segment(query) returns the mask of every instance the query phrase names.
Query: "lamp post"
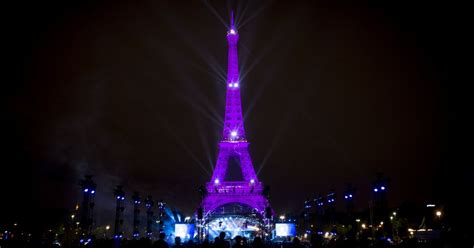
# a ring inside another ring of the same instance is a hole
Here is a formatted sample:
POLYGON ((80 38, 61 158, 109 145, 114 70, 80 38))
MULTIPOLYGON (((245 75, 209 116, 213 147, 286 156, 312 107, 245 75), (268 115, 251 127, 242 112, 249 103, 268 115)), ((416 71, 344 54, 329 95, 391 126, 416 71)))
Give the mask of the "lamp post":
POLYGON ((347 187, 347 188, 344 193, 344 199, 346 203, 346 210, 348 215, 350 219, 354 219, 352 217, 354 209, 354 204, 355 190, 350 183, 347 187))
POLYGON ((134 211, 133 230, 133 238, 136 239, 138 238, 140 234, 139 231, 139 225, 140 223, 139 218, 140 210, 139 208, 141 203, 141 199, 138 193, 139 192, 135 192, 133 196, 132 195, 132 199, 134 206, 134 211))
POLYGON ((330 191, 326 197, 327 200, 326 211, 329 218, 329 224, 334 225, 335 223, 335 205, 336 195, 334 190, 330 190, 330 191))
POLYGON ((114 239, 118 241, 123 238, 122 228, 123 222, 123 214, 124 208, 123 204, 125 199, 125 192, 123 191, 123 187, 122 185, 118 185, 114 191, 114 195, 116 199, 116 209, 115 222, 114 239))
POLYGON ((281 222, 282 220, 282 223, 285 219, 286 218, 285 215, 280 215, 279 218, 281 222))
POLYGON ((304 231, 305 235, 306 235, 312 231, 310 227, 311 217, 311 209, 312 205, 310 200, 308 198, 304 203, 304 211, 303 215, 304 225, 304 231))
MULTIPOLYGON (((83 197, 81 212, 80 219, 78 227, 80 223, 81 231, 80 236, 81 236, 80 240, 84 242, 91 239, 91 235, 93 220, 93 211, 95 204, 94 200, 96 191, 96 184, 92 179, 92 175, 86 175, 84 179, 80 180, 79 185, 82 187, 83 197)), ((75 219, 75 215, 71 215, 71 220, 75 219)))
POLYGON ((355 240, 357 234, 358 224, 357 226, 355 222, 354 224, 354 211, 355 205, 354 200, 356 191, 354 187, 350 184, 348 184, 346 189, 344 193, 344 200, 346 207, 347 217, 347 221, 345 221, 347 225, 351 225, 356 227, 352 229, 347 233, 347 237, 352 240, 355 240))
POLYGON ((106 225, 104 235, 104 239, 108 239, 108 230, 110 229, 110 225, 106 225))
POLYGON ((147 210, 147 219, 146 234, 147 238, 151 239, 152 235, 152 225, 153 219, 152 221, 153 216, 153 213, 152 208, 154 204, 154 203, 152 200, 151 196, 148 196, 145 200, 145 206, 147 210))
POLYGON ((157 203, 158 209, 159 229, 159 233, 162 233, 163 231, 163 217, 165 213, 165 203, 161 198, 157 203))
POLYGON ((373 218, 372 229, 381 222, 386 222, 385 225, 380 226, 380 231, 377 231, 377 237, 373 237, 374 240, 379 237, 384 235, 384 233, 391 233, 392 226, 389 219, 389 215, 387 198, 388 188, 389 190, 388 183, 389 179, 382 174, 378 172, 376 179, 372 184, 371 190, 373 194, 373 218))
POLYGON ((320 193, 314 200, 314 201, 316 205, 316 221, 317 229, 319 230, 323 225, 323 221, 322 221, 324 213, 324 198, 320 193))

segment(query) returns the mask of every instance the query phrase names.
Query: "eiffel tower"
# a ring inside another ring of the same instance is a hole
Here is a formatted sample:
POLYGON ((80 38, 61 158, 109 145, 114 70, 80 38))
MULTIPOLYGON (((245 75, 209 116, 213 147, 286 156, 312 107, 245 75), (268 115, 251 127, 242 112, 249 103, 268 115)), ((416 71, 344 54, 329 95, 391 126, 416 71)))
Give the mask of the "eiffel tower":
POLYGON ((225 206, 234 205, 233 209, 240 207, 240 214, 249 214, 246 216, 257 216, 261 220, 266 217, 265 213, 271 208, 268 200, 264 195, 264 188, 262 183, 257 178, 248 149, 249 143, 246 138, 242 113, 239 76, 237 47, 239 35, 234 24, 233 12, 231 15, 231 23, 229 31, 227 32, 228 52, 228 66, 226 86, 226 99, 224 125, 222 139, 219 144, 219 152, 216 165, 210 182, 206 184, 206 188, 207 192, 203 199, 201 206, 203 211, 204 219, 210 221, 217 216, 234 215, 235 217, 236 211, 225 210, 225 206), (241 178, 238 180, 228 180, 229 166, 233 161, 241 171, 241 178), (242 209, 250 210, 253 215, 243 210, 242 209))

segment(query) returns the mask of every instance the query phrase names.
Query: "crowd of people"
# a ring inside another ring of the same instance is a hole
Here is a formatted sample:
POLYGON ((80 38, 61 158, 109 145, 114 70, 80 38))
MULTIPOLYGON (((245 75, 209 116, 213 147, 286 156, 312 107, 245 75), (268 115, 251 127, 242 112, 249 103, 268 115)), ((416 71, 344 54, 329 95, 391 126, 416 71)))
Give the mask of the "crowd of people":
POLYGON ((296 237, 286 239, 283 241, 275 242, 265 241, 259 237, 255 237, 251 242, 246 238, 241 236, 237 236, 232 239, 223 232, 212 241, 206 240, 198 243, 191 239, 183 243, 180 237, 176 237, 173 244, 166 243, 166 237, 164 233, 160 234, 159 239, 153 242, 151 240, 144 238, 136 240, 130 240, 98 239, 86 244, 86 243, 79 244, 77 241, 70 244, 56 244, 51 242, 39 244, 33 244, 30 242, 23 242, 20 240, 0 240, 0 247, 18 248, 16 247, 27 248, 31 247, 38 248, 48 248, 65 247, 76 248, 83 247, 106 248, 320 248, 342 248, 389 247, 406 248, 416 247, 423 248, 432 247, 436 248, 447 247, 455 247, 439 241, 431 242, 419 242, 415 239, 406 240, 396 245, 387 242, 379 241, 375 242, 367 240, 332 239, 328 240, 322 239, 321 236, 315 236, 308 241, 303 242, 296 237))

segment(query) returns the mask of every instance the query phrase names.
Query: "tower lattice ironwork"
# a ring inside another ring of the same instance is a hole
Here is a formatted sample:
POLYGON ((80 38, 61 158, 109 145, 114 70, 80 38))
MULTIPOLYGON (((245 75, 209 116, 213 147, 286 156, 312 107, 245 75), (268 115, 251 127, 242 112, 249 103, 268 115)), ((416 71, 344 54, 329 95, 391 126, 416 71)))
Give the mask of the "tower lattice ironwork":
POLYGON ((217 208, 226 204, 236 203, 246 205, 250 207, 263 216, 266 216, 265 212, 270 206, 269 202, 264 193, 264 189, 263 185, 257 178, 248 149, 249 143, 246 138, 242 110, 240 91, 240 84, 238 62, 238 54, 237 50, 239 35, 234 24, 234 19, 232 14, 230 28, 227 33, 228 51, 228 66, 226 86, 226 99, 224 123, 222 138, 219 144, 219 151, 215 168, 210 182, 206 184, 206 193, 203 199, 201 206, 203 210, 204 218, 217 208), (226 176, 230 159, 235 159, 238 163, 242 172, 242 180, 236 181, 232 181, 226 180, 226 176))

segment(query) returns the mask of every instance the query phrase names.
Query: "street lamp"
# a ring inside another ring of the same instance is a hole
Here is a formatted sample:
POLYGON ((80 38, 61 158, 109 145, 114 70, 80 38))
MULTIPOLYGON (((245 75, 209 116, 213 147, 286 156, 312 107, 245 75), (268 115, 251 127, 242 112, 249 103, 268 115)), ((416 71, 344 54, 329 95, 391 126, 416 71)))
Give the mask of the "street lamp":
POLYGON ((114 195, 116 198, 116 207, 115 224, 114 228, 115 228, 114 232, 114 236, 115 242, 118 242, 123 236, 122 227, 123 223, 123 219, 124 205, 123 201, 125 200, 125 192, 123 191, 123 187, 122 185, 118 185, 114 190, 114 195))
POLYGON ((280 220, 285 220, 285 216, 283 215, 281 215, 279 216, 280 220))
POLYGON ((110 225, 106 225, 105 229, 106 231, 104 233, 104 239, 107 239, 108 237, 108 230, 110 229, 110 225))
POLYGON ((442 212, 438 210, 439 211, 435 211, 437 212, 435 213, 438 218, 441 217, 442 213, 442 212))

